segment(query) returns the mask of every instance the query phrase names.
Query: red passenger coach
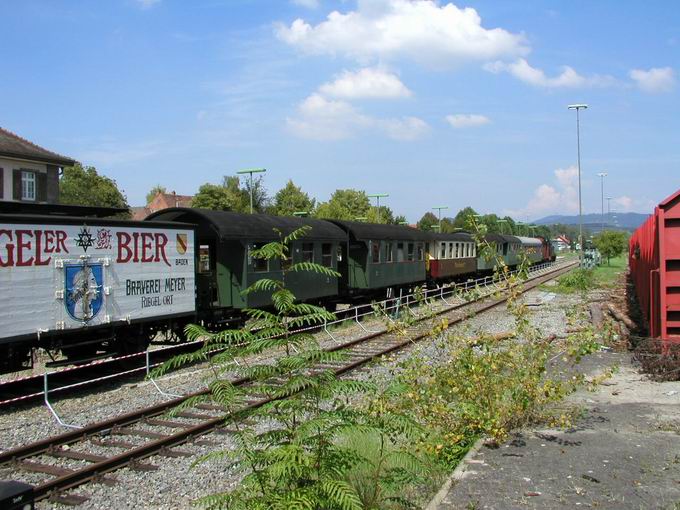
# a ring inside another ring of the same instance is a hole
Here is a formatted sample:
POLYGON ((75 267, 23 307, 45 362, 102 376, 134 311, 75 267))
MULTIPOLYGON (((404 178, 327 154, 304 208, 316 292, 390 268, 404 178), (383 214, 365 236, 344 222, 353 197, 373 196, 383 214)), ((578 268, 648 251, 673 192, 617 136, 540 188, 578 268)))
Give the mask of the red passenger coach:
POLYGON ((649 334, 653 337, 680 343, 680 189, 660 203, 655 209, 653 214, 635 231, 630 240, 629 255, 630 273, 634 283, 641 310, 649 326, 649 334))

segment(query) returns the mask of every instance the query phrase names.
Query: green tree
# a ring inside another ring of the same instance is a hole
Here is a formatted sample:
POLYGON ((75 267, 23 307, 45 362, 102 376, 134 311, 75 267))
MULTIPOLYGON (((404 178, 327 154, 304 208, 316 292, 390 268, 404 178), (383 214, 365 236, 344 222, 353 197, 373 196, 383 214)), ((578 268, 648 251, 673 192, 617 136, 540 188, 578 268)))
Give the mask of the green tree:
POLYGON ((286 185, 275 194, 271 210, 273 214, 284 216, 292 216, 294 212, 301 211, 305 211, 311 214, 314 210, 315 206, 315 200, 306 193, 302 191, 301 187, 295 185, 293 181, 289 180, 286 185))
POLYGON ((353 220, 358 217, 367 217, 370 209, 370 202, 364 191, 349 189, 338 189, 333 194, 328 202, 324 202, 319 205, 315 213, 315 217, 326 219, 353 220))
POLYGON ((407 223, 407 218, 403 215, 399 215, 394 218, 394 223, 397 224, 402 224, 407 223))
MULTIPOLYGON (((95 167, 91 166, 83 167, 79 162, 72 167, 65 167, 59 183, 60 202, 64 204, 103 207, 109 207, 129 209, 126 198, 118 188, 115 181, 98 173, 95 167)), ((129 218, 129 212, 122 215, 129 218)))
POLYGON ((158 193, 165 194, 166 192, 166 188, 159 184, 155 184, 157 185, 153 186, 146 196, 146 201, 147 205, 151 203, 151 202, 156 196, 158 193))
MULTIPOLYGON (((207 183, 202 185, 192 201, 192 207, 246 213, 250 211, 250 185, 249 181, 242 187, 238 176, 224 176, 222 184, 218 185, 207 183)), ((264 212, 268 205, 268 197, 261 178, 253 179, 253 208, 254 212, 264 212)))
POLYGON ((454 227, 463 229, 467 228, 468 224, 468 217, 476 215, 477 213, 472 207, 466 206, 457 213, 453 221, 454 227))
POLYGON ((378 207, 371 206, 369 210, 367 215, 368 219, 367 221, 372 223, 391 224, 395 224, 395 220, 393 212, 389 207, 381 205, 379 209, 379 215, 378 212, 378 207))
POLYGON ((598 234, 592 239, 595 246, 599 251, 602 256, 607 258, 608 265, 610 265, 610 259, 617 256, 621 255, 627 247, 628 238, 625 232, 608 230, 598 234))
POLYGON ((432 225, 438 225, 439 221, 436 215, 428 211, 421 218, 418 222, 417 225, 420 230, 427 231, 432 231, 432 225))

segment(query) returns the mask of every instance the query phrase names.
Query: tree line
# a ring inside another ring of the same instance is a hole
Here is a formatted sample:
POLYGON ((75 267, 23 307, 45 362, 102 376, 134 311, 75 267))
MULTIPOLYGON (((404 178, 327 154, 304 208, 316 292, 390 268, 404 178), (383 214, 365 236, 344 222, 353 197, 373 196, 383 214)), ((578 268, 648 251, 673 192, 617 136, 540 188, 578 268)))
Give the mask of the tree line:
MULTIPOLYGON (((406 224, 406 216, 394 212, 389 206, 382 205, 378 208, 370 204, 370 199, 365 191, 354 189, 337 189, 326 202, 319 202, 291 180, 271 197, 261 177, 252 180, 253 212, 287 216, 298 214, 322 219, 359 220, 373 223, 406 224)), ((516 221, 509 216, 501 217, 495 214, 480 215, 471 207, 467 206, 458 211, 454 217, 445 216, 440 219, 431 211, 425 212, 417 223, 417 228, 426 231, 439 231, 449 233, 465 230, 468 226, 470 217, 474 217, 477 223, 485 225, 488 232, 516 235, 552 237, 565 234, 574 242, 578 237, 578 228, 566 225, 551 225, 529 226, 516 221)), ((119 189, 115 181, 97 172, 96 167, 77 165, 65 168, 60 181, 60 203, 68 204, 129 209, 127 198, 119 189)), ((246 213, 250 211, 251 184, 249 179, 241 179, 237 176, 224 176, 220 184, 206 183, 201 186, 192 201, 192 207, 246 213)), ((159 184, 152 188, 146 196, 148 205, 158 192, 165 193, 166 188, 159 184)))

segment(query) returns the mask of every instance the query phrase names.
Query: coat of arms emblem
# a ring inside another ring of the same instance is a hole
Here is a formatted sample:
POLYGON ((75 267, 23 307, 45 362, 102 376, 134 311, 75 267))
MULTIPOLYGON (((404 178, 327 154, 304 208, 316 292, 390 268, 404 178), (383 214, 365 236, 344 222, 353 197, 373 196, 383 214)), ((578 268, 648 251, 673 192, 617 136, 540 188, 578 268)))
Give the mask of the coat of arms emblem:
POLYGON ((179 254, 183 255, 186 253, 188 246, 188 239, 187 234, 180 234, 178 233, 176 237, 176 247, 179 254))
POLYGON ((91 264, 87 263, 85 264, 69 264, 65 265, 65 297, 64 301, 68 313, 73 319, 84 322, 88 322, 96 316, 101 309, 103 302, 102 287, 103 289, 103 268, 101 263, 91 264))

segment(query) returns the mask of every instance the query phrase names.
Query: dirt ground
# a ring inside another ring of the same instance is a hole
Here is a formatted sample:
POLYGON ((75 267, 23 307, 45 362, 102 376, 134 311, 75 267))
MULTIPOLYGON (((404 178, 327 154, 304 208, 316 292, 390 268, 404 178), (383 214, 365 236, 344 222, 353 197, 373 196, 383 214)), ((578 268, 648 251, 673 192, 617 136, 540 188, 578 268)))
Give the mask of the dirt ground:
POLYGON ((630 353, 603 353, 592 356, 584 362, 587 374, 595 375, 617 364, 619 371, 593 392, 583 390, 573 395, 570 401, 582 407, 583 412, 575 427, 569 430, 531 429, 516 434, 502 446, 494 449, 483 446, 468 458, 458 471, 459 476, 441 502, 431 508, 446 509, 561 509, 574 507, 608 509, 680 509, 680 382, 654 382, 632 365, 630 353))

